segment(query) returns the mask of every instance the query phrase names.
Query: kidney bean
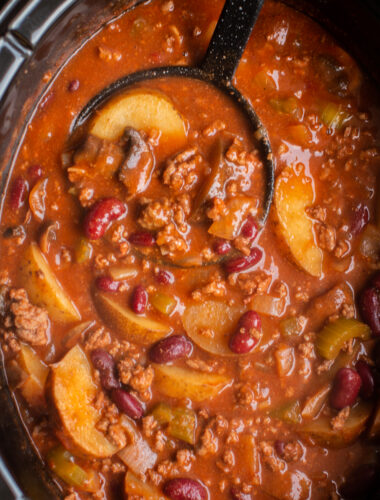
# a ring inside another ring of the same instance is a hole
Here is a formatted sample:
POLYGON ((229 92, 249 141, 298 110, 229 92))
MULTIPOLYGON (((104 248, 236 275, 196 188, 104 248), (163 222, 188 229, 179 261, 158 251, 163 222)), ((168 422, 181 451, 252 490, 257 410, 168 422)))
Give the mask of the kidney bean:
POLYGON ((361 232, 368 223, 369 221, 369 211, 367 206, 363 205, 360 204, 356 209, 354 212, 353 219, 351 224, 350 231, 353 236, 355 236, 361 233, 361 232))
POLYGON ((261 332, 261 319, 256 311, 248 311, 243 314, 238 323, 237 329, 230 339, 229 344, 231 351, 237 354, 244 354, 250 352, 257 343, 259 339, 252 335, 252 330, 256 331, 261 332))
POLYGON ((101 238, 105 233, 110 223, 125 214, 127 209, 124 203, 115 198, 104 198, 95 203, 88 212, 84 220, 84 231, 87 238, 93 240, 101 238))
POLYGON ((360 390, 362 383, 360 375, 354 370, 352 368, 344 367, 337 372, 335 376, 331 392, 330 403, 335 409, 340 410, 348 406, 352 406, 355 402, 360 390))
POLYGON ((371 282, 373 286, 380 289, 380 272, 378 272, 372 277, 371 282))
POLYGON ((233 273, 240 272, 248 269, 252 267, 258 263, 261 259, 263 255, 262 250, 256 247, 251 249, 250 255, 246 256, 238 257, 231 259, 225 264, 225 268, 228 274, 233 273))
POLYGON ((163 489, 164 494, 168 496, 172 500, 206 500, 208 496, 206 488, 200 482, 193 479, 187 478, 175 478, 166 482, 163 489))
POLYGON ((154 236, 150 233, 145 231, 139 231, 141 232, 136 232, 131 234, 129 237, 129 242, 134 245, 139 246, 147 247, 151 247, 155 245, 155 240, 154 236))
POLYGON ((102 349, 96 349, 91 352, 91 360, 95 368, 99 371, 100 377, 100 381, 102 386, 105 390, 109 390, 116 389, 120 388, 120 383, 115 374, 115 363, 114 359, 111 354, 106 351, 102 349))
POLYGON ((253 241, 256 237, 258 233, 258 226, 255 220, 252 216, 249 216, 243 225, 241 229, 241 235, 246 238, 248 238, 253 241))
POLYGON ((223 255, 228 254, 231 250, 231 245, 229 241, 227 240, 221 239, 217 239, 213 244, 213 248, 214 252, 218 255, 223 255))
POLYGON ((141 418, 143 416, 144 412, 143 408, 140 402, 133 395, 129 393, 125 390, 120 388, 112 390, 111 396, 113 401, 119 409, 121 411, 131 418, 136 420, 141 418))
POLYGON ((231 498, 234 500, 251 500, 252 498, 250 494, 246 493, 244 493, 236 487, 235 486, 231 488, 231 498))
POLYGON ((380 468, 378 464, 372 463, 374 464, 363 464, 353 470, 347 479, 339 489, 340 495, 346 500, 361 500, 371 498, 370 494, 376 492, 380 482, 379 480, 380 468))
POLYGON ((369 326, 375 336, 380 336, 380 288, 374 286, 370 286, 363 291, 360 297, 359 305, 361 314, 364 320, 369 326))
POLYGON ((120 284, 120 282, 112 280, 113 279, 107 276, 100 276, 96 279, 95 283, 97 288, 105 292, 114 292, 118 291, 120 284))
POLYGON ((370 399, 374 392, 375 385, 374 378, 371 371, 370 366, 363 360, 359 360, 356 364, 355 368, 359 375, 362 383, 360 391, 361 396, 365 399, 370 399))
POLYGON ((164 270, 159 270, 159 271, 156 275, 156 279, 158 283, 163 284, 170 284, 174 283, 174 276, 171 272, 164 270))
POLYGON ((276 440, 274 444, 275 450, 279 457, 283 457, 285 453, 285 442, 281 440, 276 440))
POLYGON ((181 335, 173 335, 160 340, 155 344, 150 348, 149 356, 152 362, 163 364, 161 363, 167 363, 174 360, 182 358, 187 357, 191 354, 193 348, 192 344, 185 336, 181 335))
POLYGON ((44 175, 44 171, 41 165, 37 164, 29 166, 27 173, 33 183, 40 179, 44 175))
POLYGON ((12 210, 18 210, 23 204, 26 198, 28 189, 28 184, 26 180, 20 177, 18 177, 13 181, 10 192, 10 206, 12 210))
POLYGON ((134 289, 134 290, 132 294, 131 303, 132 310, 137 314, 143 314, 145 311, 147 305, 148 299, 148 295, 144 287, 140 285, 134 289))
POLYGON ((68 89, 70 92, 74 92, 78 90, 80 86, 80 81, 77 79, 75 79, 71 81, 68 86, 68 89))

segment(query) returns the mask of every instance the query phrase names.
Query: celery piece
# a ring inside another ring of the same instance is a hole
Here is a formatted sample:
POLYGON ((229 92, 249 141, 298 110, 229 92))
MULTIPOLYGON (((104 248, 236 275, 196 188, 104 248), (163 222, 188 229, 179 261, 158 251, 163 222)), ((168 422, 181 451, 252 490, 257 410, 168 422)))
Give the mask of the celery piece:
POLYGON ((81 238, 77 246, 75 251, 76 261, 79 263, 83 263, 87 261, 92 257, 93 249, 93 248, 90 242, 85 238, 81 238))
POLYGON ((339 130, 345 123, 351 119, 352 115, 351 115, 342 109, 342 106, 335 103, 327 103, 323 108, 321 112, 321 119, 324 124, 329 128, 336 129, 334 130, 339 130))
POLYGON ((353 319, 340 318, 335 321, 326 325, 318 334, 316 342, 316 348, 319 355, 326 359, 331 360, 336 358, 346 341, 355 338, 360 338, 367 341, 370 337, 370 328, 365 324, 357 320, 353 319))
POLYGON ((156 292, 150 296, 150 302, 155 309, 160 312, 166 315, 170 315, 174 310, 176 306, 176 301, 174 297, 170 295, 160 292, 156 292))
POLYGON ((194 444, 195 442, 196 416, 193 410, 183 407, 176 407, 172 408, 164 403, 159 403, 154 409, 152 413, 156 421, 160 424, 168 424, 167 431, 170 436, 174 438, 179 439, 190 444, 194 444))
POLYGON ((288 337, 301 334, 303 329, 302 324, 302 323, 299 318, 295 317, 290 317, 285 319, 280 322, 279 327, 280 331, 283 336, 288 337))
POLYGON ((300 110, 298 104, 298 99, 293 96, 286 98, 270 99, 269 103, 270 103, 271 107, 278 112, 295 116, 298 116, 300 110))
POLYGON ((83 487, 88 480, 87 472, 73 462, 74 458, 66 449, 59 445, 51 450, 48 454, 47 458, 49 466, 53 470, 55 474, 68 484, 77 487, 83 487))
POLYGON ((285 422, 295 424, 300 423, 302 419, 301 415, 300 404, 298 400, 292 401, 287 403, 280 407, 275 409, 270 412, 270 416, 274 417, 285 422))
POLYGON ((194 411, 187 408, 175 408, 173 411, 174 417, 168 426, 168 433, 173 437, 181 440, 190 444, 195 444, 196 415, 194 411))

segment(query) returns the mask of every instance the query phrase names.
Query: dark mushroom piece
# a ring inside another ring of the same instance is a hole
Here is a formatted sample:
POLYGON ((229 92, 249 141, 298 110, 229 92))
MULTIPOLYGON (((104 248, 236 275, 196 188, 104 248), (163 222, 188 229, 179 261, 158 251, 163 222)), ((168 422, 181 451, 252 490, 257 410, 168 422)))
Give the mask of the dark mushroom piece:
POLYGON ((131 127, 127 127, 125 130, 120 142, 125 152, 125 157, 120 166, 118 175, 119 179, 127 189, 129 196, 143 192, 148 185, 150 180, 152 171, 155 163, 153 154, 149 145, 144 139, 141 133, 131 127))

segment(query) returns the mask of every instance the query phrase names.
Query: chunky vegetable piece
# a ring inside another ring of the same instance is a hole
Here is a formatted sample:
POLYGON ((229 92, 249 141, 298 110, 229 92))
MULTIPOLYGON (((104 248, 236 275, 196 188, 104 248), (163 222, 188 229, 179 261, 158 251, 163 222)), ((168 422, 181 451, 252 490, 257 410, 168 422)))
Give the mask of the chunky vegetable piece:
POLYGON ((294 259, 298 263, 300 267, 313 276, 320 277, 322 272, 322 251, 316 246, 313 230, 313 223, 306 213, 306 208, 312 204, 314 200, 314 188, 312 179, 306 174, 304 166, 299 164, 296 166, 289 166, 284 168, 276 182, 275 195, 274 199, 279 225, 279 232, 285 240, 294 259))
POLYGON ((100 418, 100 414, 93 404, 98 389, 93 379, 89 362, 85 354, 79 346, 74 346, 61 361, 52 367, 50 384, 52 397, 66 436, 74 449, 93 457, 108 457, 117 452, 117 447, 108 440, 103 433, 97 430, 96 426, 100 418))
POLYGON ((103 294, 96 294, 94 298, 99 311, 105 322, 115 329, 122 335, 131 341, 143 344, 150 344, 169 334, 171 330, 169 326, 150 319, 144 316, 140 316, 136 314, 129 309, 119 304, 119 303, 103 294))
POLYGON ((362 340, 366 340, 370 338, 370 328, 366 325, 354 319, 339 318, 339 319, 326 325, 322 331, 318 335, 316 345, 318 353, 326 359, 335 359, 347 340, 357 338, 361 338, 362 340))
POLYGON ((193 445, 195 444, 195 432, 197 423, 196 416, 194 411, 184 407, 171 407, 164 403, 159 403, 153 410, 152 414, 157 422, 160 424, 168 424, 167 431, 171 437, 176 438, 193 445))
POLYGON ((177 150, 185 143, 187 130, 185 123, 180 115, 172 103, 165 95, 141 89, 142 90, 136 90, 113 99, 102 108, 93 121, 90 128, 90 132, 94 135, 102 139, 115 140, 120 138, 126 127, 132 127, 137 130, 142 130, 147 133, 154 131, 160 132, 163 140, 168 143, 174 141, 177 150))
POLYGON ((208 230, 209 233, 217 237, 224 239, 231 240, 237 237, 244 222, 249 214, 256 211, 255 203, 253 199, 246 197, 240 197, 238 198, 233 198, 227 205, 226 209, 227 213, 214 222, 212 224, 208 230))
POLYGON ((130 471, 128 471, 125 477, 125 482, 124 486, 126 497, 127 499, 131 497, 140 497, 144 499, 151 500, 167 500, 167 498, 159 489, 154 486, 149 484, 146 482, 141 480, 135 475, 130 471))
POLYGON ((233 332, 242 313, 240 306, 234 306, 230 307, 222 302, 209 300, 199 304, 190 304, 186 309, 182 317, 183 326, 191 339, 200 347, 205 350, 214 354, 226 356, 235 355, 231 351, 228 344, 232 332, 233 332))
POLYGON ((38 406, 45 403, 45 398, 44 394, 45 384, 49 372, 48 368, 41 360, 32 348, 26 344, 21 344, 20 352, 18 356, 18 363, 23 373, 26 374, 26 378, 24 378, 19 386, 22 394, 29 404, 38 406))
POLYGON ((26 289, 31 300, 35 303, 46 308, 48 311, 51 319, 62 322, 71 322, 80 320, 81 316, 75 305, 61 285, 50 266, 45 257, 40 250, 36 243, 32 242, 27 248, 23 256, 20 267, 21 275, 26 289))
POLYGON ((300 427, 299 432, 307 438, 309 437, 318 442, 320 445, 335 448, 345 446, 353 442, 364 430, 367 422, 371 414, 372 407, 371 404, 361 403, 352 409, 348 418, 343 425, 342 428, 334 429, 331 425, 330 419, 328 417, 322 416, 315 420, 308 421, 300 427))
POLYGON ((213 398, 232 382, 227 376, 199 372, 174 366, 155 365, 155 382, 159 391, 167 396, 175 398, 187 398, 198 402, 213 398))

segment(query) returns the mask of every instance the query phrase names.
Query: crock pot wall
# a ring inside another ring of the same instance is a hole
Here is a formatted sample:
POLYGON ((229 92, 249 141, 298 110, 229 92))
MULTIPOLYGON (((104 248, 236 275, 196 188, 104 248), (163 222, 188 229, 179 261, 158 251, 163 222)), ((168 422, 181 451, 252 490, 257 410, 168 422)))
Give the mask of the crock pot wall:
MULTIPOLYGON (((7 25, 6 34, 0 41, 0 110, 0 171, 3 177, 0 186, 2 191, 15 152, 22 136, 25 124, 30 116, 36 103, 48 84, 43 79, 44 74, 49 70, 53 76, 65 61, 91 33, 95 32, 102 24, 126 9, 131 7, 141 0, 128 0, 113 2, 106 0, 41 0, 37 1, 14 0, 10 1, 15 7, 26 4, 34 6, 34 24, 30 22, 22 23, 13 10, 6 19, 0 17, 7 25), (50 20, 55 20, 46 33, 40 30, 42 24, 46 27, 46 6, 50 8, 53 13, 50 20), (8 71, 1 58, 4 53, 8 55, 7 63, 12 62, 8 71)), ((373 77, 380 83, 380 69, 378 63, 378 55, 380 51, 380 15, 376 16, 375 11, 365 7, 362 0, 284 0, 286 4, 301 10, 320 22, 347 48, 373 77)), ((30 441, 16 409, 15 403, 6 386, 5 374, 3 370, 0 374, 0 406, 2 410, 0 418, 0 436, 1 448, 9 467, 22 489, 30 498, 39 500, 60 498, 61 492, 41 463, 30 441)))

